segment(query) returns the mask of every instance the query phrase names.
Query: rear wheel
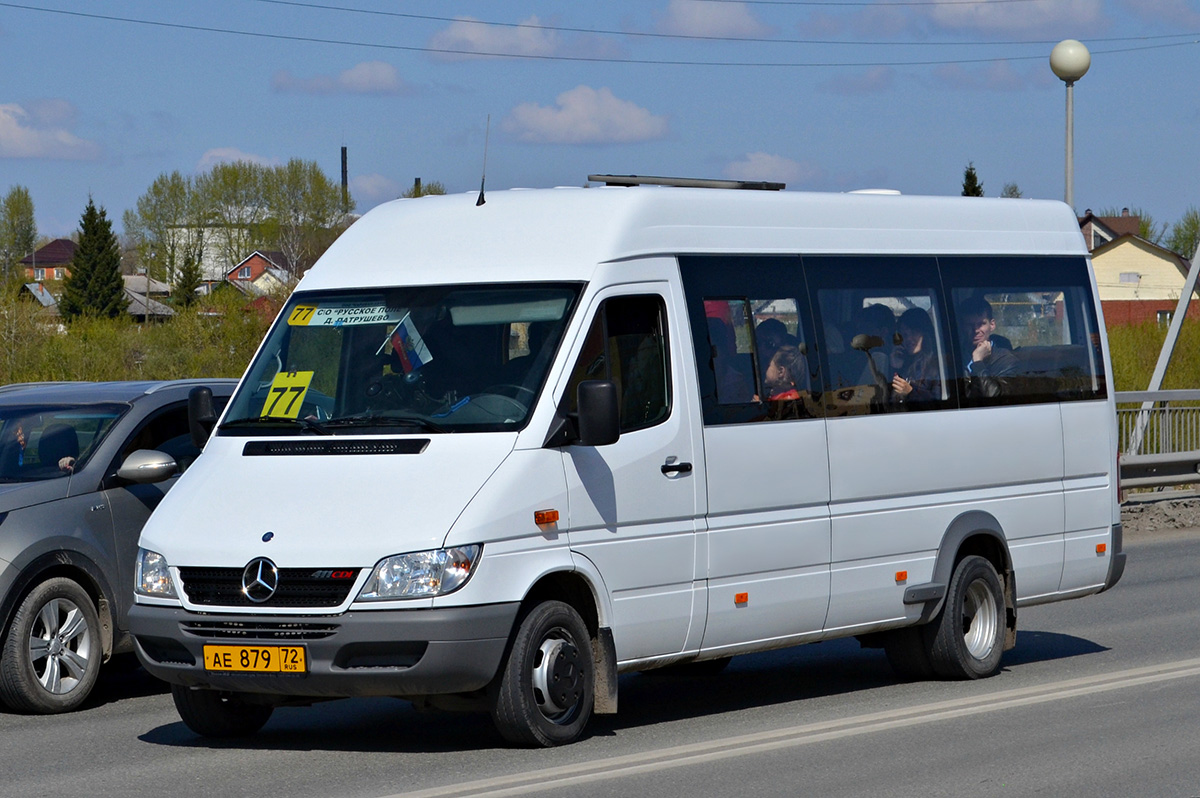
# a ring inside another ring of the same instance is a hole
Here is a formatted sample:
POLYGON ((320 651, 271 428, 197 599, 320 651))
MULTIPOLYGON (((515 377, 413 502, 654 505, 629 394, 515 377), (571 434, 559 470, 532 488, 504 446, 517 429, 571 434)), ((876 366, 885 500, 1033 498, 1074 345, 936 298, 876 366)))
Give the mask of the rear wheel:
POLYGON ((184 723, 193 731, 205 737, 224 738, 248 736, 260 730, 269 719, 273 711, 272 706, 249 703, 238 694, 208 690, 199 690, 172 684, 172 696, 177 710, 184 723))
POLYGON ((944 605, 929 631, 929 660, 936 674, 945 678, 976 679, 993 675, 999 670, 1003 647, 1006 613, 1001 582, 991 562, 984 557, 973 555, 965 558, 957 565, 951 580, 944 605))
POLYGON ((580 737, 592 713, 594 688, 594 664, 590 636, 580 616, 571 606, 559 601, 547 601, 534 607, 520 622, 507 659, 492 688, 491 714, 498 731, 506 740, 517 745, 548 747, 572 742, 580 737))
POLYGON ((96 682, 102 658, 98 615, 91 598, 80 585, 68 578, 56 577, 40 583, 25 597, 14 616, 5 639, 0 664, 0 698, 13 710, 45 714, 64 712, 77 708, 87 697, 96 682))

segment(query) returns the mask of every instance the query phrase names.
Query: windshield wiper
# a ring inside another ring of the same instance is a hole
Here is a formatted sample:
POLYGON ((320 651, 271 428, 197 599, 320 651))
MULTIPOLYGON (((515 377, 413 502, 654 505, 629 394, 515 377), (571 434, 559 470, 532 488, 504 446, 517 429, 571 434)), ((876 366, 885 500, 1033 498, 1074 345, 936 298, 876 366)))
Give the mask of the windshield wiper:
POLYGON ((323 426, 327 430, 339 428, 370 427, 415 427, 425 431, 437 433, 445 433, 449 431, 445 428, 420 416, 364 415, 362 416, 349 416, 337 418, 325 422, 323 426))
POLYGON ((328 435, 332 434, 323 425, 305 418, 289 418, 277 416, 259 416, 261 417, 236 419, 224 422, 221 426, 223 428, 243 426, 254 426, 268 424, 285 424, 299 427, 304 431, 310 431, 317 434, 328 435))

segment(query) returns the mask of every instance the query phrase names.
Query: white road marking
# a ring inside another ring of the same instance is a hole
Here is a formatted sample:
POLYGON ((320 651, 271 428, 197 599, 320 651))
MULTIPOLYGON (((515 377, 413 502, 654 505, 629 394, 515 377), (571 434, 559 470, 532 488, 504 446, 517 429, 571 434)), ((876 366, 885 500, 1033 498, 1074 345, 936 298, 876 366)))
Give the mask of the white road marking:
POLYGON ((391 795, 381 798, 448 798, 455 796, 502 798, 563 789, 574 786, 721 759, 733 758, 910 726, 914 726, 1161 682, 1200 676, 1200 658, 1197 658, 993 693, 748 734, 578 763, 391 795))

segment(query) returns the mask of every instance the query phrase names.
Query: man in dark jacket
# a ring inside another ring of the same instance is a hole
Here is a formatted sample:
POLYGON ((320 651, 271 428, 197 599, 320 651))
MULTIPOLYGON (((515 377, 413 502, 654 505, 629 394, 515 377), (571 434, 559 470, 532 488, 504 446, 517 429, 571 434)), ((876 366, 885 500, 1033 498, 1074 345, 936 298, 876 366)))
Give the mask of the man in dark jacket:
POLYGON ((1011 377, 1017 373, 1018 361, 1007 341, 998 336, 992 337, 996 327, 992 306, 983 297, 974 297, 963 302, 959 309, 958 315, 971 356, 966 368, 966 380, 967 396, 973 398, 996 398, 1012 391, 1011 377))

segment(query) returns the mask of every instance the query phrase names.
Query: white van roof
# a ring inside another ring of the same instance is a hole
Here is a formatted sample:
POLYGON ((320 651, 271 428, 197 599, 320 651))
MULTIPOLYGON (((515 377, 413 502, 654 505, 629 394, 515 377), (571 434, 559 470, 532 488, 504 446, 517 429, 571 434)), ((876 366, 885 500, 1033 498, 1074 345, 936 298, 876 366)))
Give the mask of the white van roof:
POLYGON ((305 276, 300 288, 313 289, 449 283, 589 280, 598 264, 645 256, 691 253, 785 254, 1088 254, 1074 212, 1061 201, 764 191, 661 187, 598 187, 492 191, 478 207, 475 193, 395 200, 374 208, 352 225, 305 276))

